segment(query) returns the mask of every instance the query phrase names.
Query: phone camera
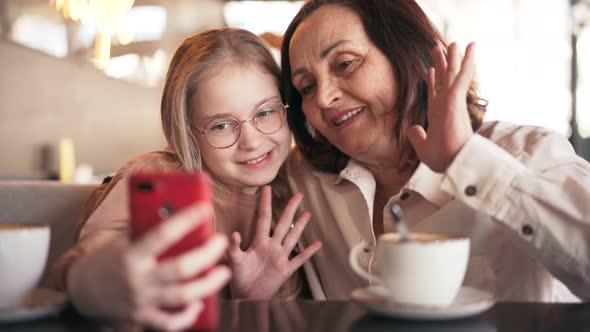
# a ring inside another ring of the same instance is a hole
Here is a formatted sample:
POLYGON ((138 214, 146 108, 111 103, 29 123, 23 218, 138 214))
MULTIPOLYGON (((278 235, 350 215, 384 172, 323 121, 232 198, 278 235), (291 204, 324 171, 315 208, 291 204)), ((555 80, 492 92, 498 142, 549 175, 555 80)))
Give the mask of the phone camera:
POLYGON ((143 181, 136 184, 136 188, 141 191, 152 191, 153 187, 153 185, 151 182, 143 181))
POLYGON ((159 216, 162 218, 166 218, 174 214, 174 208, 172 204, 168 203, 165 203, 160 207, 159 212, 159 216))

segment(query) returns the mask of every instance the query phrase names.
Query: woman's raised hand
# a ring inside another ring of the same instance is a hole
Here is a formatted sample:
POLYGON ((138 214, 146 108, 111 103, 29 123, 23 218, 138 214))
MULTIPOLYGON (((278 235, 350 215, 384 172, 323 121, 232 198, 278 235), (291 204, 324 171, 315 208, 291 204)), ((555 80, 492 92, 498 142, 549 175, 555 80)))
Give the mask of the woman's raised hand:
POLYGON ((310 218, 310 214, 305 212, 293 223, 294 216, 303 196, 299 193, 295 194, 290 200, 277 224, 273 235, 269 236, 272 222, 271 191, 270 186, 264 186, 262 190, 255 235, 250 247, 245 252, 240 249, 241 237, 237 231, 233 233, 229 253, 229 263, 233 273, 233 277, 230 283, 232 297, 236 298, 259 299, 271 298, 285 281, 305 262, 320 249, 321 244, 318 240, 306 248, 296 256, 290 259, 290 256, 310 218))
POLYGON ((111 241, 83 259, 73 266, 68 282, 68 287, 88 287, 87 292, 78 292, 90 296, 94 302, 102 301, 99 307, 102 312, 96 312, 96 305, 93 312, 86 312, 83 298, 74 299, 78 308, 87 314, 96 316, 119 317, 123 319, 132 318, 135 322, 160 330, 181 330, 190 326, 202 308, 201 299, 217 292, 226 284, 230 277, 230 270, 225 266, 217 266, 198 279, 191 279, 211 267, 225 254, 227 247, 227 240, 225 236, 215 235, 202 246, 161 262, 156 261, 159 255, 206 219, 212 214, 211 207, 200 202, 183 210, 161 223, 134 242, 130 242, 127 237, 121 236, 111 241), (182 307, 182 310, 172 312, 161 308, 182 307))
POLYGON ((428 69, 428 130, 419 125, 414 125, 408 129, 408 136, 420 160, 436 172, 444 172, 454 159, 467 140, 474 134, 471 124, 466 101, 467 93, 475 72, 474 57, 475 43, 471 43, 467 46, 464 58, 461 54, 456 43, 452 43, 448 49, 448 53, 446 57, 440 44, 434 47, 432 53, 434 68, 428 69))

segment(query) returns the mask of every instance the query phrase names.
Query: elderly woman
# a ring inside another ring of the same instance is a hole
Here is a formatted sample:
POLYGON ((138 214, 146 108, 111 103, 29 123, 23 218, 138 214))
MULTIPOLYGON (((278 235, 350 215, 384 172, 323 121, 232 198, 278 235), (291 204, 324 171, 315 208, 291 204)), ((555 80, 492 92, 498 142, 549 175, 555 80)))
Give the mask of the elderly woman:
MULTIPOLYGON (((303 207, 312 213, 314 220, 304 233, 303 243, 307 245, 320 238, 324 246, 305 267, 314 298, 346 299, 354 288, 367 284, 354 274, 348 264, 349 250, 362 239, 374 246, 376 236, 394 229, 390 208, 394 203, 401 204, 411 231, 463 233, 472 239, 471 256, 464 284, 491 291, 499 300, 558 302, 590 297, 590 164, 577 156, 565 138, 547 129, 496 122, 482 122, 486 102, 478 97, 474 82, 474 44, 469 44, 463 57, 455 44, 447 45, 429 19, 413 0, 311 0, 305 4, 288 27, 282 48, 282 71, 287 102, 291 106, 288 116, 299 150, 288 162, 291 190, 306 192, 303 207)), ((368 249, 360 263, 370 267, 373 251, 368 249)))

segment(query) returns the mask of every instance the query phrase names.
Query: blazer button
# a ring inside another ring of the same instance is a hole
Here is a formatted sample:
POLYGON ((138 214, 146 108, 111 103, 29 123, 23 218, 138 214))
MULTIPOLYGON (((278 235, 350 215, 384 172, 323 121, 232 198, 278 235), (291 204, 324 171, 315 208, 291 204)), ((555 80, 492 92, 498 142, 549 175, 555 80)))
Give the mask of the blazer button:
POLYGON ((527 224, 523 226, 521 230, 522 234, 524 234, 526 236, 530 236, 534 233, 534 229, 529 225, 527 224))
POLYGON ((475 186, 474 185, 470 185, 465 188, 465 194, 468 196, 474 196, 476 194, 477 190, 475 186))

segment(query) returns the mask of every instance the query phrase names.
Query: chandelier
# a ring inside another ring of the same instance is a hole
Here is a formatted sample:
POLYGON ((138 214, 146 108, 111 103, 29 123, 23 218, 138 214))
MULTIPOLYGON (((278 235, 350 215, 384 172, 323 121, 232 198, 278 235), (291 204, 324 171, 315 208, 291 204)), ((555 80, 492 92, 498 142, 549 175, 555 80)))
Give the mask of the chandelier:
POLYGON ((95 42, 95 52, 96 65, 102 69, 107 65, 110 58, 110 51, 112 38, 117 34, 121 44, 129 44, 133 39, 133 35, 129 32, 120 31, 120 22, 122 18, 129 10, 133 6, 134 0, 50 0, 51 5, 61 12, 66 19, 70 19, 77 22, 86 23, 92 22, 96 23, 98 31, 95 42))

